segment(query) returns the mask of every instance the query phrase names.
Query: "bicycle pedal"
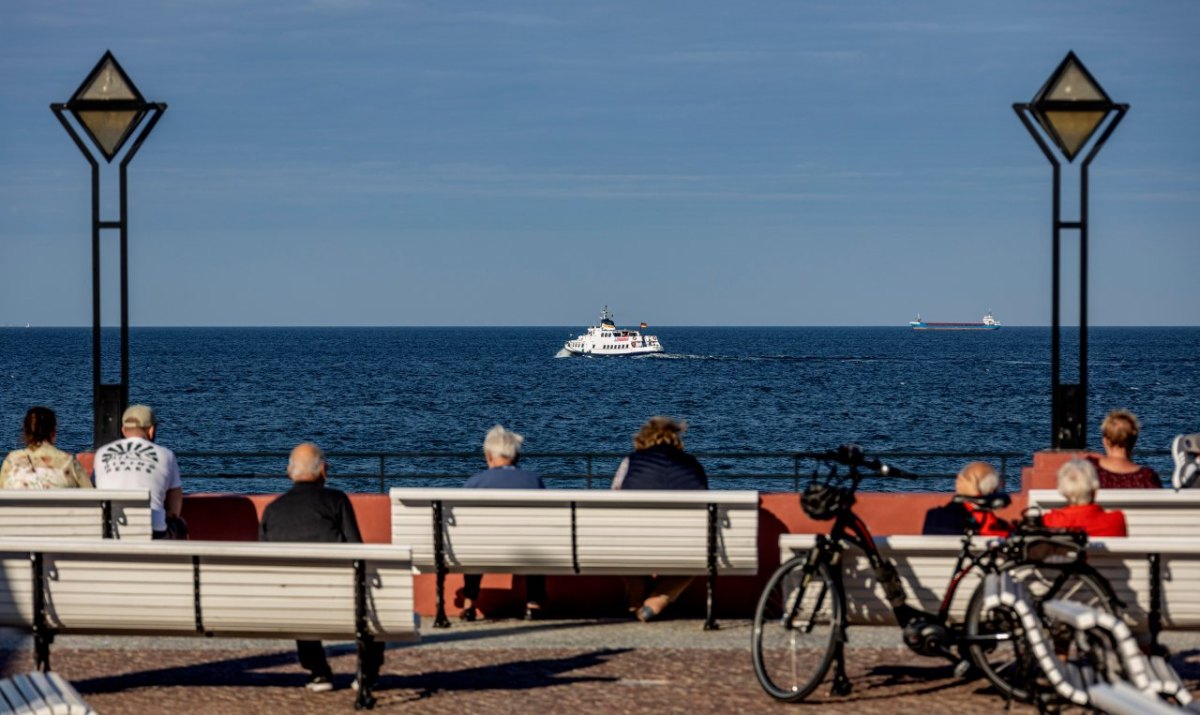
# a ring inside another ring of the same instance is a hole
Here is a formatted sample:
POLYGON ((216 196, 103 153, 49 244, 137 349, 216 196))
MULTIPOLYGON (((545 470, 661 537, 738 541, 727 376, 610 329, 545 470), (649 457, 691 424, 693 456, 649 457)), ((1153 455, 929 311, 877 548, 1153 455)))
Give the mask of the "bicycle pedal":
POLYGON ((955 665, 953 671, 955 678, 962 679, 972 670, 972 664, 967 660, 959 660, 955 665))

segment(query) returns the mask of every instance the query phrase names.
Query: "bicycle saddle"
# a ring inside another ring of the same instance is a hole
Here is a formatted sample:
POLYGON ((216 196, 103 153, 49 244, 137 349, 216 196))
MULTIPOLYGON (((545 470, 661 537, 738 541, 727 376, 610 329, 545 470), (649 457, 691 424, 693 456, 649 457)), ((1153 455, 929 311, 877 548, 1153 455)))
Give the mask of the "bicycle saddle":
POLYGON ((975 496, 955 495, 951 502, 960 504, 969 503, 974 505, 981 510, 992 511, 1004 508, 1011 504, 1011 496, 1007 493, 999 492, 994 494, 983 496, 975 496))

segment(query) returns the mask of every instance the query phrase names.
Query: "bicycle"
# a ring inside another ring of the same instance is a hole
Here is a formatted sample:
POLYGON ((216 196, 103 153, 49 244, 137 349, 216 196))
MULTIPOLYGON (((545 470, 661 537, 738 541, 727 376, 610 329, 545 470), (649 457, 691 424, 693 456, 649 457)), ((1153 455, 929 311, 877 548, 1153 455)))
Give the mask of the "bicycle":
MULTIPOLYGON (((849 695, 853 687, 845 672, 846 602, 840 558, 848 545, 864 552, 909 648, 920 655, 946 658, 956 665, 956 675, 963 676, 973 666, 1010 699, 1029 701, 1031 690, 1022 673, 1020 648, 1013 640, 1014 627, 1000 612, 984 612, 982 580, 972 595, 962 623, 951 621, 950 607, 959 586, 970 572, 993 573, 1012 571, 1016 579, 1025 583, 1039 605, 1049 599, 1072 600, 1113 613, 1122 606, 1109 583, 1085 559, 1086 536, 1082 532, 1048 529, 1035 517, 1024 518, 1009 538, 990 540, 981 552, 973 549, 978 532, 973 518, 965 525, 961 548, 944 598, 936 612, 926 612, 909 605, 896 566, 880 554, 865 522, 853 511, 856 493, 865 469, 886 476, 906 476, 904 471, 868 458, 857 445, 844 445, 820 458, 827 468, 824 476, 818 466, 802 496, 802 507, 812 519, 833 522, 828 534, 818 534, 815 547, 786 561, 771 576, 756 608, 752 636, 752 654, 757 680, 767 693, 779 701, 798 702, 810 695, 834 667, 831 695, 849 695), (837 467, 847 466, 846 485, 837 467)), ((981 512, 995 511, 1011 503, 1006 493, 987 497, 955 497, 955 502, 971 502, 981 512)))

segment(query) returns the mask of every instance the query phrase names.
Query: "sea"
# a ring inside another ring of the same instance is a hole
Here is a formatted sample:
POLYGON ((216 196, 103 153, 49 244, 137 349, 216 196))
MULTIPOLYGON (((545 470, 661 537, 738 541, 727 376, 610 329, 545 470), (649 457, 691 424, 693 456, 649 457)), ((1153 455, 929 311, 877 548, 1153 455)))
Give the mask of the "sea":
MULTIPOLYGON (((823 451, 851 441, 871 452, 1016 453, 1003 460, 1009 488, 1017 488, 1020 468, 1050 443, 1050 329, 1008 326, 991 332, 918 332, 902 327, 653 327, 668 352, 647 357, 555 357, 565 340, 581 332, 579 327, 433 328, 133 328, 130 332, 130 399, 152 405, 160 418, 158 441, 182 453, 242 453, 239 457, 181 457, 185 491, 274 492, 286 488, 284 453, 300 441, 314 441, 330 453, 331 482, 348 491, 379 491, 380 458, 335 455, 356 452, 438 453, 384 458, 385 486, 453 485, 483 466, 480 448, 485 431, 498 422, 526 436, 525 451, 593 453, 595 457, 527 458, 526 465, 552 476, 554 486, 587 486, 566 476, 592 471, 591 487, 606 487, 634 432, 648 416, 663 414, 686 420, 689 452, 756 455, 702 458, 714 487, 791 491, 812 473, 816 462, 761 454, 823 451)), ((1099 449, 1099 422, 1109 409, 1128 408, 1141 418, 1143 459, 1169 479, 1171 463, 1166 451, 1174 434, 1200 431, 1200 328, 1098 327, 1089 331, 1088 445, 1099 449)), ((58 446, 73 452, 92 449, 91 331, 87 328, 0 328, 0 442, 19 447, 22 415, 31 404, 53 407, 59 418, 58 446)), ((943 490, 966 457, 896 457, 895 465, 926 478, 875 478, 862 488, 882 491, 943 490)), ((104 330, 104 381, 119 379, 118 331, 104 330)), ((1077 379, 1077 331, 1064 333, 1064 382, 1077 379)))

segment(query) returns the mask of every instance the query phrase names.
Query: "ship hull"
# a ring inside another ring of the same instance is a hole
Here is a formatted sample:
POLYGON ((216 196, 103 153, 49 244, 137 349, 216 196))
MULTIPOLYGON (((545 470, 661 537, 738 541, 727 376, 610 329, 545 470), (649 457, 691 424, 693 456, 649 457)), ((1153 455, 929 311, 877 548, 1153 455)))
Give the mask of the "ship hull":
POLYGON ((600 350, 594 351, 565 347, 561 350, 571 356, 623 357, 631 357, 665 352, 661 346, 656 347, 632 348, 627 350, 608 352, 600 350))
POLYGON ((997 325, 973 324, 951 325, 921 324, 910 324, 913 330, 922 331, 993 331, 998 330, 1003 326, 997 325))

